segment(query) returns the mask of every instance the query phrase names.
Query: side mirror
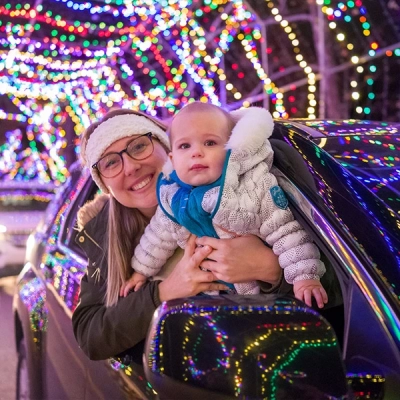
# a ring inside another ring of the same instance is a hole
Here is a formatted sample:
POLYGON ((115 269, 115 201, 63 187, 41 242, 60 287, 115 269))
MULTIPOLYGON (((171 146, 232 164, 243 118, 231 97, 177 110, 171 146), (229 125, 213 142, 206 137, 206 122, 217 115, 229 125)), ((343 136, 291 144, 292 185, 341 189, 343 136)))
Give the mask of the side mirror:
POLYGON ((321 315, 292 298, 266 295, 251 296, 237 296, 195 297, 165 302, 155 312, 146 343, 144 357, 144 367, 147 378, 162 399, 185 398, 193 400, 198 399, 283 399, 287 400, 333 398, 347 398, 350 393, 338 343, 333 329, 321 315))

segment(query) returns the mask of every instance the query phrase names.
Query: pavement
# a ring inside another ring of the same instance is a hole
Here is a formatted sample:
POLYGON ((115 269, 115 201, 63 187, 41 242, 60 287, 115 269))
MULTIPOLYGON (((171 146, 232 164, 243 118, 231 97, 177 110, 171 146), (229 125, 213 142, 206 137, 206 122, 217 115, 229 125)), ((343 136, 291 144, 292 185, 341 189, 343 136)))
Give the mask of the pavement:
POLYGON ((16 392, 16 377, 17 357, 14 336, 14 330, 12 312, 12 297, 14 292, 16 280, 16 276, 6 277, 0 278, 0 400, 15 400, 16 392))

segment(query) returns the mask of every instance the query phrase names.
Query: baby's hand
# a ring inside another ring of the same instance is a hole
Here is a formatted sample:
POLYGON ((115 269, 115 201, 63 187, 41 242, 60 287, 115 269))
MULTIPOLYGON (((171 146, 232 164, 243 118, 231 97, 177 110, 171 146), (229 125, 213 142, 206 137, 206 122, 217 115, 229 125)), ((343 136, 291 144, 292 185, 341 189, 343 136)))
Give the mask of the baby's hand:
POLYGON ((125 298, 132 289, 135 291, 139 290, 142 285, 146 282, 147 278, 146 276, 137 272, 134 272, 130 278, 121 286, 120 291, 120 296, 125 298))
POLYGON ((294 294, 297 299, 301 300, 311 307, 312 305, 312 297, 314 297, 316 301, 319 308, 323 308, 328 301, 328 297, 326 292, 319 280, 303 280, 294 282, 293 286, 294 294))

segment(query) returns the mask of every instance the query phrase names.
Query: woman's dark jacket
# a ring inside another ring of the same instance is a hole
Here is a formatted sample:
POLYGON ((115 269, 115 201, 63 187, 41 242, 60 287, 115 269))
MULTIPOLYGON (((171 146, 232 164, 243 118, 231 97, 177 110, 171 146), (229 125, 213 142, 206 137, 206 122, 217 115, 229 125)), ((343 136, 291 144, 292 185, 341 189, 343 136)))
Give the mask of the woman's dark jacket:
POLYGON ((136 345, 145 338, 153 314, 160 302, 158 295, 158 285, 160 281, 148 282, 140 291, 131 293, 125 298, 121 298, 115 306, 108 308, 104 305, 107 273, 107 255, 104 246, 106 234, 109 207, 107 202, 98 214, 85 225, 78 235, 76 240, 86 253, 89 259, 87 272, 83 277, 81 283, 80 299, 72 317, 73 330, 78 344, 88 357, 93 360, 105 359, 118 354, 136 345))

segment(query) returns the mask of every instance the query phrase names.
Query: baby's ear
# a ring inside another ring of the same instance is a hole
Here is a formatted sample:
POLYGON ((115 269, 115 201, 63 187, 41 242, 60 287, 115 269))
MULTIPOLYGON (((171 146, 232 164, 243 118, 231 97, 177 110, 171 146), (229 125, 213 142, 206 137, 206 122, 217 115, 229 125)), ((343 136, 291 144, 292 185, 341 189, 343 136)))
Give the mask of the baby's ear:
POLYGON ((162 173, 164 174, 167 179, 169 179, 170 174, 173 172, 174 168, 172 162, 172 153, 169 153, 168 156, 168 158, 164 165, 162 169, 162 173))

